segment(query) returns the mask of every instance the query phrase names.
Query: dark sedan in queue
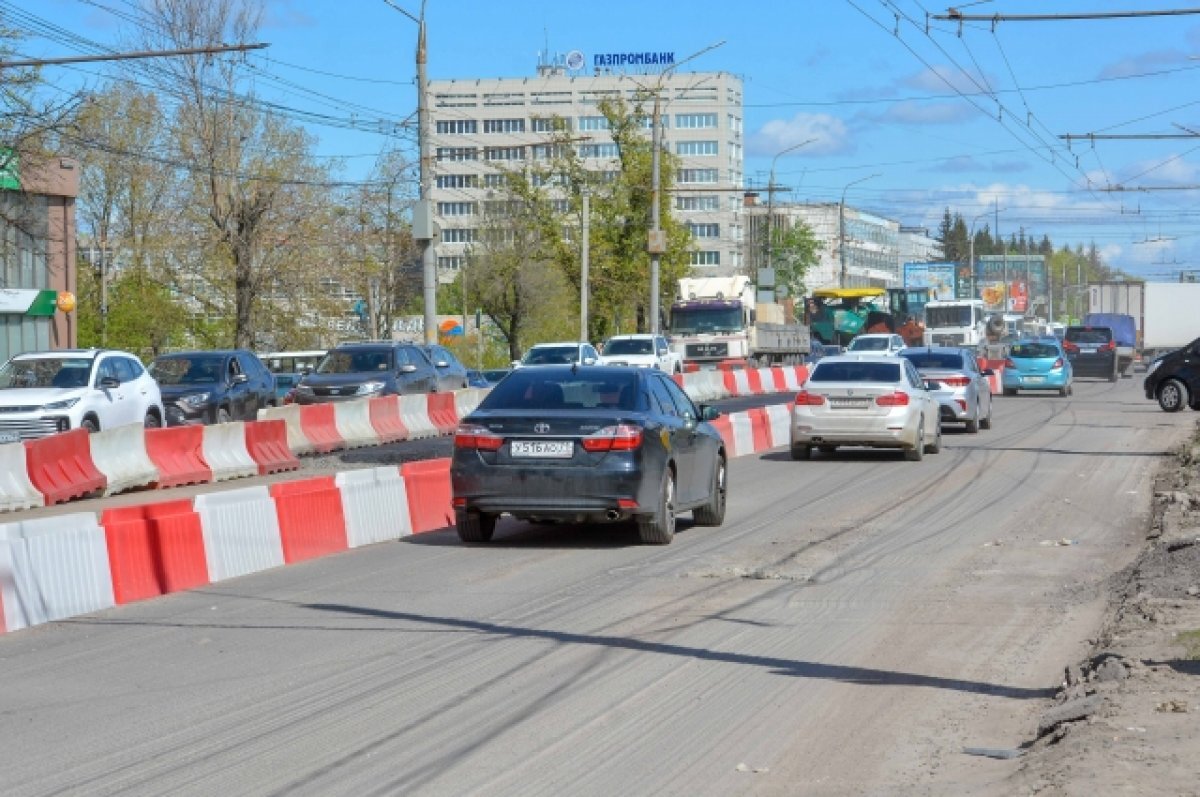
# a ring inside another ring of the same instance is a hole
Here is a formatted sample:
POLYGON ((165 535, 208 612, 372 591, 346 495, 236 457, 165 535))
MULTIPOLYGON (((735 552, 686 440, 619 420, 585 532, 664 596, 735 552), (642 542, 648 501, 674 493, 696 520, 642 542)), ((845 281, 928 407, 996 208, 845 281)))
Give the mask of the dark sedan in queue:
POLYGON ((451 468, 453 497, 458 535, 465 542, 487 542, 492 536, 497 518, 504 512, 520 520, 578 523, 635 521, 643 544, 668 544, 673 539, 677 515, 691 509, 696 526, 721 526, 726 508, 727 460, 722 437, 709 422, 720 415, 715 408, 695 404, 670 378, 658 370, 602 366, 544 366, 515 370, 496 386, 456 430, 451 468))

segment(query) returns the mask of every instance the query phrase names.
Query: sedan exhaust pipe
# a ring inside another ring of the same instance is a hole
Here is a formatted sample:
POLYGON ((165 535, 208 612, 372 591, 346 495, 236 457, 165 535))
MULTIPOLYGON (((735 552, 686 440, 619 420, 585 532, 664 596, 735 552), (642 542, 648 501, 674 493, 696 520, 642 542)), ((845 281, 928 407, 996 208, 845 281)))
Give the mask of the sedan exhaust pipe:
POLYGON ((620 517, 620 512, 615 509, 608 509, 605 514, 607 520, 612 521, 617 521, 620 517))

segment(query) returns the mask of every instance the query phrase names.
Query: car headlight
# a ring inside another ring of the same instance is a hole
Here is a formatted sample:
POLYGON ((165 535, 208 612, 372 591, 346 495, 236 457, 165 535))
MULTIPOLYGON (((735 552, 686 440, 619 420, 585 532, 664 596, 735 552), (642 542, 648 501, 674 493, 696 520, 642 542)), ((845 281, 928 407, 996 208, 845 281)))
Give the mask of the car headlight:
POLYGON ((208 392, 202 392, 188 395, 182 398, 181 402, 193 408, 199 407, 205 404, 209 399, 211 394, 208 392))
POLYGON ((383 390, 385 386, 385 383, 381 381, 369 381, 359 386, 356 392, 356 395, 367 395, 379 392, 383 390))
POLYGON ((49 410, 59 410, 70 409, 78 403, 80 399, 79 397, 75 397, 45 404, 42 409, 49 410))

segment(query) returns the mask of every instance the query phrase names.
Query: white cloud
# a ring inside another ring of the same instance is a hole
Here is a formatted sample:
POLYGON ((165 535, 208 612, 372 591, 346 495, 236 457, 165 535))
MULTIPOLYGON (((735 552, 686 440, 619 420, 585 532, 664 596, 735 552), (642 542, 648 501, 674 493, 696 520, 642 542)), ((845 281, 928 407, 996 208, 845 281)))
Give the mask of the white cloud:
POLYGON ((978 111, 966 103, 955 103, 939 102, 935 103, 906 101, 893 104, 889 109, 876 117, 877 121, 905 124, 953 124, 965 121, 977 115, 978 111))
POLYGON ((897 81, 896 85, 908 87, 935 93, 945 93, 949 91, 968 93, 975 93, 987 90, 988 85, 995 85, 992 80, 972 74, 968 74, 958 68, 945 65, 938 65, 897 81))
POLYGON ((811 139, 815 140, 792 153, 798 156, 839 155, 854 153, 856 146, 844 121, 837 117, 827 114, 798 113, 790 119, 779 119, 769 121, 747 139, 747 154, 759 156, 773 157, 783 150, 811 139))
POLYGON ((1099 74, 1100 78, 1122 77, 1149 72, 1168 67, 1189 63, 1189 54, 1178 49, 1150 51, 1109 64, 1102 69, 1099 74))

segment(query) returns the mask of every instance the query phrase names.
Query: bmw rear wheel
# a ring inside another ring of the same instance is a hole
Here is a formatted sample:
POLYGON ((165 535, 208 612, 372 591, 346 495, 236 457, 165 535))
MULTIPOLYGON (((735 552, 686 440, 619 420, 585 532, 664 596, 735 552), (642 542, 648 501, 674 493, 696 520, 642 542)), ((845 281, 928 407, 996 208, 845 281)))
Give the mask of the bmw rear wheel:
POLYGON ((941 451, 942 437, 942 432, 940 418, 936 426, 936 434, 933 443, 926 446, 927 453, 933 454, 937 454, 941 451))
POLYGON ((675 482, 673 473, 668 466, 664 473, 657 511, 652 515, 638 516, 637 521, 640 540, 644 544, 665 545, 672 541, 675 531, 675 482))
POLYGON ((811 457, 812 447, 808 445, 792 445, 790 449, 792 459, 798 461, 809 460, 811 457))
POLYGON ((925 439, 923 421, 918 425, 917 438, 915 445, 904 450, 905 459, 909 461, 922 461, 925 451, 925 439))

